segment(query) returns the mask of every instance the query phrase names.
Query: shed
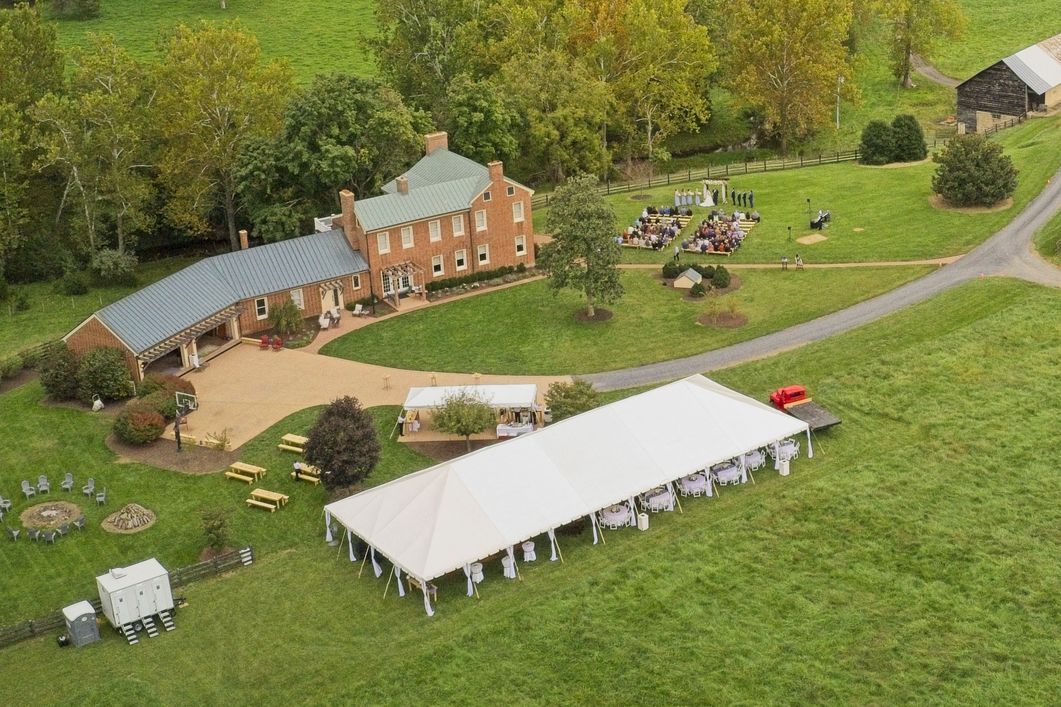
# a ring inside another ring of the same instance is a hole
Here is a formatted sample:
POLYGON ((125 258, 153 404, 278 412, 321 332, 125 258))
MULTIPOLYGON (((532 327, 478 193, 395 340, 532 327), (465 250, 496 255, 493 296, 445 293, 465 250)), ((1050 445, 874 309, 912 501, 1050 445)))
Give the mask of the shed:
POLYGON ((142 621, 155 615, 171 611, 174 606, 168 572, 154 557, 128 567, 112 569, 107 573, 96 578, 103 611, 110 623, 116 628, 142 621))
POLYGON ((76 647, 81 647, 101 640, 96 619, 96 611, 89 601, 83 600, 74 604, 64 607, 62 611, 70 641, 76 647))
POLYGON ((1061 107, 1061 33, 999 60, 957 86, 957 119, 969 132, 984 132, 1005 121, 1022 117, 1035 112, 1046 113, 1061 107))
POLYGON ((680 274, 674 280, 673 285, 675 288, 684 289, 690 289, 696 284, 702 282, 702 275, 691 267, 680 274))

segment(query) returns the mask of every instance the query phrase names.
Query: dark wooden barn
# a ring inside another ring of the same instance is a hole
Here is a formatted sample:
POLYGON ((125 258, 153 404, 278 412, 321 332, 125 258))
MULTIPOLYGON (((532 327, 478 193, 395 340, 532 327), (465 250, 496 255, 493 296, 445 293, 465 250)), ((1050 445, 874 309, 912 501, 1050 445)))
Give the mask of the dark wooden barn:
POLYGON ((1002 122, 1034 113, 1046 113, 1061 108, 1061 33, 1001 60, 984 69, 957 86, 957 121, 969 132, 983 132, 1002 122))

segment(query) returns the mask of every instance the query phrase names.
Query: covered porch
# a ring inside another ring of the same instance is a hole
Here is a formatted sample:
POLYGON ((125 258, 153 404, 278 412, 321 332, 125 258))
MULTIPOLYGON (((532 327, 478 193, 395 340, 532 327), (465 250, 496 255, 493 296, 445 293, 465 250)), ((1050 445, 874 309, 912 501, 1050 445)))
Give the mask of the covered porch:
POLYGON ((233 305, 209 317, 144 351, 136 355, 142 378, 150 373, 178 375, 201 367, 205 362, 238 345, 240 341, 239 317, 241 310, 240 305, 233 305))

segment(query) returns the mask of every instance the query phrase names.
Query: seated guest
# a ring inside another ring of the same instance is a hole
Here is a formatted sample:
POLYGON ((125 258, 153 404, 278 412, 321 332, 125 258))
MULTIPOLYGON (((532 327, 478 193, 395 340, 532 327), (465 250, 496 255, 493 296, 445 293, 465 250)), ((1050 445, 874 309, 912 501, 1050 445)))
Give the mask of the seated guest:
POLYGON ((753 209, 749 217, 750 220, 757 223, 761 221, 761 216, 758 211, 753 209))

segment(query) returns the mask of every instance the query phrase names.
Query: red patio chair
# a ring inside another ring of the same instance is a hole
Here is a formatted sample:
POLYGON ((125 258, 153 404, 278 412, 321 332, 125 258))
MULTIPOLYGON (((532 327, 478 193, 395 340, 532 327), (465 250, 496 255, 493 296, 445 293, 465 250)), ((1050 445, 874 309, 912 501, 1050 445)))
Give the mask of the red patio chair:
POLYGON ((275 336, 272 341, 272 349, 275 351, 280 351, 283 347, 283 340, 279 336, 275 336))
POLYGON ((260 350, 268 350, 270 347, 270 340, 268 336, 263 335, 260 339, 260 343, 259 346, 260 350))

